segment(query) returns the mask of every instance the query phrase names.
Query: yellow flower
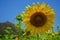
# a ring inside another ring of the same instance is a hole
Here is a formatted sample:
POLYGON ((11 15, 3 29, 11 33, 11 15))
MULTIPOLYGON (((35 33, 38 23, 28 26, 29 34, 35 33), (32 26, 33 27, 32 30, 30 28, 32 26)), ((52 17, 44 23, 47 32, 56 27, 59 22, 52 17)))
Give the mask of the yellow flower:
POLYGON ((32 32, 30 33, 35 34, 40 33, 40 34, 44 33, 50 29, 53 25, 54 24, 54 20, 55 16, 54 15, 54 10, 48 5, 47 7, 44 1, 41 5, 40 5, 39 1, 37 4, 33 3, 32 6, 28 5, 27 7, 26 5, 26 10, 22 13, 23 19, 23 23, 25 24, 25 28, 26 30, 32 32))
POLYGON ((50 33, 52 31, 50 30, 49 30, 45 33, 50 33))
POLYGON ((15 40, 18 40, 18 36, 16 36, 15 40))
POLYGON ((51 33, 53 37, 54 36, 58 33, 56 32, 53 32, 51 33))

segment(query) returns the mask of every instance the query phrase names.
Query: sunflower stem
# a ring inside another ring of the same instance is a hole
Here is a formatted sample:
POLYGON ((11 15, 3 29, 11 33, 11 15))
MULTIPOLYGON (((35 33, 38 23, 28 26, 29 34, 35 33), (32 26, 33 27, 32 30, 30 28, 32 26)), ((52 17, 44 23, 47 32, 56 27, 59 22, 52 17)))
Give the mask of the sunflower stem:
POLYGON ((57 31, 59 31, 59 28, 60 26, 57 26, 57 31))
POLYGON ((37 34, 37 40, 41 39, 40 38, 39 34, 37 34))
POLYGON ((54 32, 54 27, 52 27, 52 32, 54 32))

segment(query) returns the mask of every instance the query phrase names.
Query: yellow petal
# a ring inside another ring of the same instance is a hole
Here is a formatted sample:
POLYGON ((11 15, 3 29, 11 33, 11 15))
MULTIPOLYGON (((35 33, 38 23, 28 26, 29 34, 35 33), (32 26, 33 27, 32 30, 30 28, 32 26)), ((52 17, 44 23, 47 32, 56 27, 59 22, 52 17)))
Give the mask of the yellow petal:
POLYGON ((45 8, 46 4, 47 3, 43 2, 40 7, 41 9, 45 8))
POLYGON ((41 3, 37 2, 37 5, 40 6, 40 4, 41 3))
POLYGON ((38 10, 38 6, 34 3, 33 2, 32 7, 33 11, 36 12, 38 10))
POLYGON ((27 7, 26 5, 26 10, 31 10, 31 6, 29 4, 27 7))
POLYGON ((42 10, 44 13, 48 13, 51 9, 51 7, 49 5, 47 6, 42 10))

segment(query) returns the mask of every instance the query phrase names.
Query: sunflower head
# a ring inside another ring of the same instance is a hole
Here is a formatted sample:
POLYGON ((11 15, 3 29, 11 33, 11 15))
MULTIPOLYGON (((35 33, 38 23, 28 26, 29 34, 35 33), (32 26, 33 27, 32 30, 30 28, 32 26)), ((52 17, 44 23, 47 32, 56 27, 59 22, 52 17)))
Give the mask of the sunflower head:
POLYGON ((39 31, 41 34, 47 31, 53 26, 54 22, 54 18, 55 18, 54 14, 54 10, 52 10, 52 8, 48 5, 47 7, 44 1, 41 5, 39 2, 37 4, 33 3, 32 6, 28 6, 30 5, 26 6, 26 10, 24 11, 22 15, 23 15, 23 21, 25 25, 25 29, 32 32, 34 34, 38 33, 39 31))

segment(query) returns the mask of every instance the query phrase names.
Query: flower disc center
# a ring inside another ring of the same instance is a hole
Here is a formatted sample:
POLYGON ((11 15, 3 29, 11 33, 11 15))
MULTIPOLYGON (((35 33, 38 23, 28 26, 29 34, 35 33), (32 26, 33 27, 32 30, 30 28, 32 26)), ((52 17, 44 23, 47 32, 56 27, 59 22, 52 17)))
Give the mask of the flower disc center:
POLYGON ((38 22, 42 20, 41 19, 38 15, 35 20, 38 22))
POLYGON ((46 23, 47 19, 47 16, 43 13, 41 12, 37 12, 33 14, 30 19, 30 23, 36 27, 38 27, 42 26, 46 23))

